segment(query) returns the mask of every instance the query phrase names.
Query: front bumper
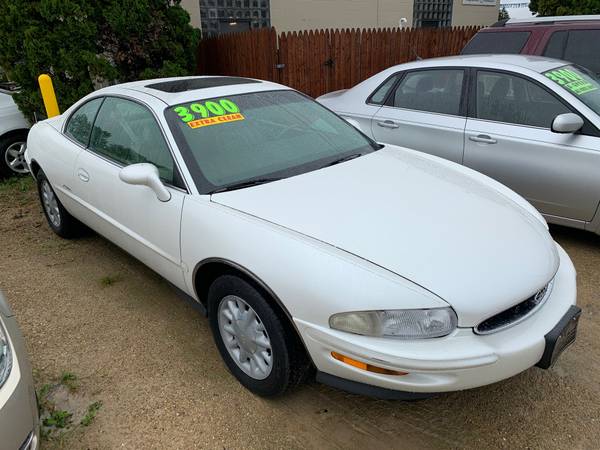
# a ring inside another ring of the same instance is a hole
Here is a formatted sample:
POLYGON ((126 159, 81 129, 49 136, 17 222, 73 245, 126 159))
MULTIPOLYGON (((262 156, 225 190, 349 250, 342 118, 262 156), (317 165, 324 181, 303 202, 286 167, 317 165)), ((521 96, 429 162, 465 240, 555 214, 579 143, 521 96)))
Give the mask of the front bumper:
POLYGON ((5 317, 0 310, 0 318, 7 332, 13 355, 13 367, 7 380, 0 390, 0 448, 8 450, 35 450, 39 444, 39 426, 38 411, 32 374, 23 339, 14 317, 5 317))
MULTIPOLYGON (((444 392, 467 389, 489 384, 511 377, 537 364, 542 357, 545 347, 545 335, 551 331, 576 301, 576 274, 572 262, 562 248, 558 247, 560 263, 551 295, 538 311, 522 322, 508 329, 490 335, 476 335, 471 328, 460 328, 445 338, 407 341, 359 336, 308 323, 301 320, 295 320, 298 329, 319 372, 338 378, 389 390, 417 393, 444 392), (365 363, 384 368, 409 373, 402 376, 368 372, 344 363, 330 356, 333 351, 365 363)), ((324 380, 333 378, 321 375, 324 380)))

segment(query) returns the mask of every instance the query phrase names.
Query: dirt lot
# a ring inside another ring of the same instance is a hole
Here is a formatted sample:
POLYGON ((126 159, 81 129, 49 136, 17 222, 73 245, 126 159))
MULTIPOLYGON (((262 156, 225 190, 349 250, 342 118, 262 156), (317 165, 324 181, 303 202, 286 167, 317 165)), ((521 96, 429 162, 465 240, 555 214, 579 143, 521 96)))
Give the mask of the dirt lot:
POLYGON ((17 315, 27 341, 38 387, 58 379, 64 371, 78 375, 77 388, 73 391, 74 403, 103 402, 97 416, 88 427, 74 426, 61 437, 47 439, 43 448, 370 448, 597 448, 600 434, 600 314, 598 294, 600 290, 600 238, 587 233, 555 227, 551 232, 573 258, 578 271, 579 303, 584 308, 578 341, 549 372, 534 368, 499 384, 418 402, 388 402, 354 396, 313 383, 277 400, 264 400, 247 393, 226 370, 212 341, 207 321, 173 292, 166 282, 112 244, 94 234, 71 242, 55 237, 44 222, 31 181, 0 184, 0 283, 17 315))

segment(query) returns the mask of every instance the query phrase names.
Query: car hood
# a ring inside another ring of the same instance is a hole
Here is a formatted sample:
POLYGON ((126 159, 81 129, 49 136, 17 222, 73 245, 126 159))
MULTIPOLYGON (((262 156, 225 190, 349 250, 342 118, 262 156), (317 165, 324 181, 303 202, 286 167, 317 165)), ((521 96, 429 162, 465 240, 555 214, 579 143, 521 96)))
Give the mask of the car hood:
POLYGON ((546 284, 557 271, 559 260, 555 244, 541 221, 510 198, 482 181, 468 175, 468 169, 440 159, 397 147, 388 146, 381 150, 341 164, 264 185, 213 195, 213 201, 313 238, 364 259, 412 281, 448 302, 457 312, 460 326, 474 326, 483 320, 529 297, 546 284))

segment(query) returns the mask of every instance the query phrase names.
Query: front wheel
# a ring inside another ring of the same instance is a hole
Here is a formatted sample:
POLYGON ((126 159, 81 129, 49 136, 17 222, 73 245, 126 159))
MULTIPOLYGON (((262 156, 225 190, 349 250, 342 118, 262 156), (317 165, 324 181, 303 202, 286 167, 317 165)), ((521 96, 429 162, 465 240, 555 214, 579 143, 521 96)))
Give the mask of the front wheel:
POLYGON ((220 353, 229 369, 242 385, 254 393, 263 396, 273 396, 281 394, 301 381, 309 368, 305 352, 296 334, 281 318, 261 293, 245 280, 233 275, 224 275, 215 280, 209 290, 209 319, 213 335, 220 353))

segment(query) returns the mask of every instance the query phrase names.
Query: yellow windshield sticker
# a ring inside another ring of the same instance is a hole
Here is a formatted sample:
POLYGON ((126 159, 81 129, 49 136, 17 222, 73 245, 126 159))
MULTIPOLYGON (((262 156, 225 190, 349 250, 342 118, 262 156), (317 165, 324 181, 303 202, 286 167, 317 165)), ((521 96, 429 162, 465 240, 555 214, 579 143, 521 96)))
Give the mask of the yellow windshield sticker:
POLYGON ((598 89, 598 85, 593 84, 578 73, 569 69, 556 69, 543 74, 575 95, 582 95, 594 91, 598 89))
POLYGON ((182 105, 172 108, 182 122, 189 124, 191 128, 197 128, 205 126, 241 120, 244 120, 244 116, 240 114, 240 109, 237 104, 227 99, 217 99, 204 102, 196 102, 185 105, 182 105))
POLYGON ((231 114, 213 117, 203 118, 187 122, 190 128, 194 129, 208 126, 238 121, 245 120, 245 118, 240 112, 235 114, 231 114))

